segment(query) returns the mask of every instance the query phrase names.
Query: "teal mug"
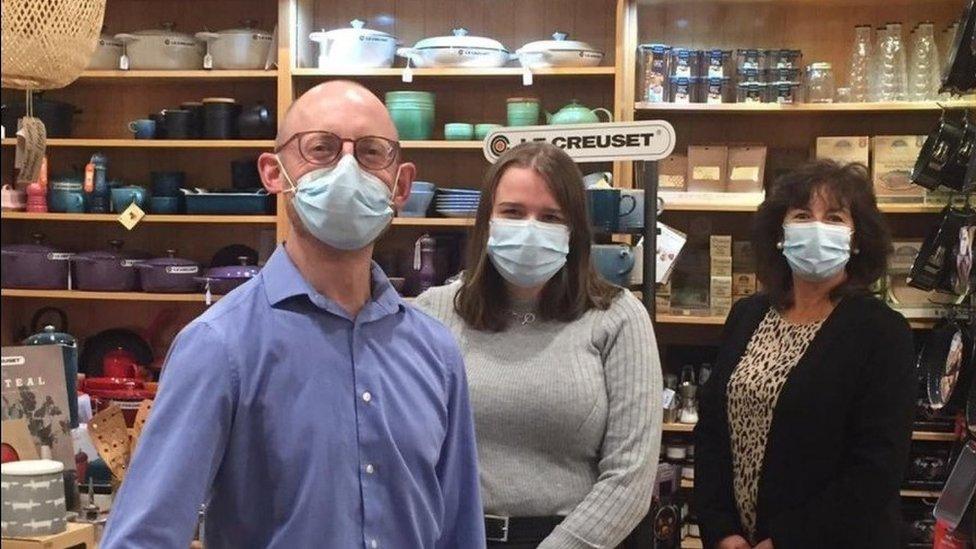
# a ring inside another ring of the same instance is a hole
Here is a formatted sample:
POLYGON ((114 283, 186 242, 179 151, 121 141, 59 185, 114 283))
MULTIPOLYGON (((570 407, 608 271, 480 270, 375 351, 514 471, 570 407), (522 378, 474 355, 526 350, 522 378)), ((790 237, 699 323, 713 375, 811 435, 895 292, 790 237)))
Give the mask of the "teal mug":
POLYGON ((143 187, 135 186, 124 186, 111 189, 111 200, 113 211, 117 213, 121 213, 133 203, 137 204, 143 210, 147 210, 148 193, 143 187))
POLYGON ((593 265, 603 278, 616 285, 625 287, 629 285, 630 273, 634 268, 636 259, 632 247, 621 244, 591 245, 591 256, 593 265))
POLYGON ((635 196, 631 195, 622 196, 620 189, 608 188, 595 188, 586 190, 587 200, 587 208, 590 221, 594 231, 598 233, 613 233, 618 231, 620 227, 620 219, 630 215, 636 210, 637 202, 635 196))
POLYGON ((472 124, 466 123, 447 123, 444 127, 444 136, 446 140, 461 141, 472 140, 474 136, 474 128, 472 124))
POLYGON ((409 141, 416 140, 430 140, 433 134, 434 122, 434 109, 432 105, 410 104, 387 105, 388 110, 401 140, 409 141))
POLYGON ((85 197, 79 184, 77 189, 55 189, 52 183, 52 187, 48 194, 48 204, 49 210, 53 212, 74 213, 83 213, 85 210, 85 197))
POLYGON ((529 126, 538 125, 541 109, 538 99, 525 97, 516 97, 507 99, 507 123, 509 127, 529 126))
POLYGON ((501 124, 486 123, 483 123, 475 125, 474 130, 474 136, 476 140, 483 141, 488 135, 497 130, 503 127, 501 124))

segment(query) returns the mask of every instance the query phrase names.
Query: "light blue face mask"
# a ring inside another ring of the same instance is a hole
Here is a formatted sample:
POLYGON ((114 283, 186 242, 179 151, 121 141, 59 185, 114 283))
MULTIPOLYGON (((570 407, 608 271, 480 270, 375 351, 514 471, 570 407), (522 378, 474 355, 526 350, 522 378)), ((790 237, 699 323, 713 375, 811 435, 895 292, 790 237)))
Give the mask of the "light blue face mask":
POLYGON ((516 220, 500 218, 493 218, 490 222, 490 231, 487 246, 489 258, 502 277, 509 282, 520 287, 537 287, 545 283, 564 266, 569 249, 570 230, 565 225, 539 222, 535 220, 516 220))
POLYGON ((844 269, 850 257, 852 230, 846 226, 831 225, 820 222, 797 222, 784 224, 784 236, 782 251, 793 272, 799 277, 807 280, 818 281, 829 279, 844 269))
MULTIPOLYGON (((389 224, 393 216, 392 200, 393 194, 384 182, 374 175, 363 170, 352 155, 346 154, 334 166, 314 170, 305 174, 296 182, 292 182, 279 157, 278 162, 283 175, 291 187, 282 191, 294 193, 293 205, 305 228, 320 241, 334 248, 345 250, 356 250, 364 248, 375 240, 389 224)), ((398 168, 395 181, 399 180, 400 168, 398 168)))

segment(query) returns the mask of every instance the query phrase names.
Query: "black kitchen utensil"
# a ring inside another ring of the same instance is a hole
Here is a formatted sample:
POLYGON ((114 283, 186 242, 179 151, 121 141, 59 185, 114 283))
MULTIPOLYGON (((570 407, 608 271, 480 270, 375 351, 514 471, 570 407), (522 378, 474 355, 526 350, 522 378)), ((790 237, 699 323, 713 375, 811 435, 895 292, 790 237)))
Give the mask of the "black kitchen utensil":
POLYGON ((952 290, 951 277, 951 270, 955 268, 955 256, 952 252, 958 244, 959 230, 971 220, 973 213, 971 208, 957 209, 947 205, 943 210, 941 222, 929 234, 915 260, 908 279, 908 284, 915 288, 928 291, 933 289, 952 290))
POLYGON ((949 54, 949 59, 942 77, 942 85, 940 89, 940 93, 948 92, 962 94, 976 88, 976 0, 969 0, 968 4, 964 9, 959 28, 949 54))
POLYGON ((165 134, 165 139, 193 139, 191 128, 191 115, 190 111, 179 109, 168 109, 163 111, 165 134))
POLYGON ((926 369, 929 405, 934 409, 953 408, 959 403, 956 388, 962 381, 962 386, 968 386, 971 371, 970 364, 972 357, 972 334, 954 318, 946 318, 939 322, 930 333, 919 357, 919 364, 926 369))
MULTIPOLYGON (((45 124, 47 138, 68 138, 72 136, 74 115, 83 112, 75 106, 69 103, 59 101, 42 99, 36 94, 32 102, 34 115, 45 124)), ((18 120, 26 115, 26 108, 24 100, 4 102, 0 110, 0 120, 7 136, 12 137, 16 134, 18 120)))
POLYGON ((911 175, 911 181, 932 191, 941 185, 954 190, 963 190, 963 181, 969 160, 976 147, 976 126, 964 118, 958 118, 944 111, 938 126, 930 133, 919 155, 911 175))

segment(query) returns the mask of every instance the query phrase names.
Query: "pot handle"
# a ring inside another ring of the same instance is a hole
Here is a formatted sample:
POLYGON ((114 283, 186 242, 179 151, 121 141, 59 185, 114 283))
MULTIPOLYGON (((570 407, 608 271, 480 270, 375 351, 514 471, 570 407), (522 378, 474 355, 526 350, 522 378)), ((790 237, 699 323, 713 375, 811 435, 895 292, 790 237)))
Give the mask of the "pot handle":
POLYGON ((594 114, 601 113, 601 112, 605 114, 608 118, 607 122, 613 122, 614 118, 613 119, 613 115, 608 109, 602 108, 596 108, 591 110, 594 114))
POLYGON ((213 32, 201 31, 203 32, 198 32, 194 35, 197 39, 209 42, 217 39, 221 36, 217 33, 213 32))
POLYGON ((115 35, 115 39, 119 40, 125 44, 136 41, 140 38, 138 36, 130 33, 121 33, 115 35))
POLYGON ((92 257, 84 256, 72 255, 67 261, 73 262, 90 263, 94 261, 92 257))
POLYGON ((154 265, 147 264, 143 262, 136 262, 131 265, 132 267, 140 269, 149 269, 154 267, 154 265))
POLYGON ((422 67, 422 57, 419 51, 415 48, 398 48, 396 52, 397 56, 408 58, 414 65, 418 67, 422 67))

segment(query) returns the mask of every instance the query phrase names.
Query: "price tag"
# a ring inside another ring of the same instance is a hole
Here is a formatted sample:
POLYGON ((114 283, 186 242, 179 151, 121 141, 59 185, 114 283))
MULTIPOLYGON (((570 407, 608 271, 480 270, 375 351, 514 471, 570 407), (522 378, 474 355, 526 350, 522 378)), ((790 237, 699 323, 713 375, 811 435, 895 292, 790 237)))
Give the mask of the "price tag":
POLYGON ((533 86, 533 74, 527 65, 522 72, 522 82, 523 86, 533 86))
POLYGON ((129 59, 127 55, 128 54, 122 54, 124 55, 120 56, 119 63, 119 69, 122 70, 129 70, 129 59))
POLYGON ((422 235, 415 243, 414 250, 413 271, 419 271, 421 267, 421 241, 424 237, 422 235))
POLYGON ((126 229, 131 231, 144 217, 146 214, 136 203, 132 203, 119 215, 118 220, 126 229))
POLYGON ((95 168, 93 163, 88 163, 85 168, 85 176, 83 188, 85 193, 93 193, 94 177, 94 172, 95 168))
POLYGON ((212 69, 213 67, 213 58, 212 56, 209 52, 205 54, 203 61, 203 68, 206 69, 212 69))
POLYGON ((662 407, 665 409, 672 409, 673 405, 675 399, 676 393, 673 389, 665 388, 662 395, 662 407))
POLYGON ((407 64, 402 74, 402 81, 405 83, 413 83, 413 74, 412 69, 410 65, 410 61, 408 60, 407 64))

